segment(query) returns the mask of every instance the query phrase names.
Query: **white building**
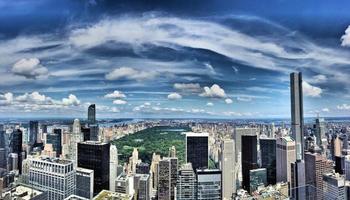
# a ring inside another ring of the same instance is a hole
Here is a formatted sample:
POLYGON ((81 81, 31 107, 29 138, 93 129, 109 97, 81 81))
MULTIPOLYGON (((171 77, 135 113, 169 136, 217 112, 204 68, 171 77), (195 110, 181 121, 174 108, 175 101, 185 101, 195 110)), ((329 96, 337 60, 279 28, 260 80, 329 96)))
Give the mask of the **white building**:
POLYGON ((291 185, 291 163, 294 163, 296 160, 295 145, 295 141, 289 136, 284 136, 286 137, 279 138, 277 139, 276 144, 276 181, 279 182, 287 182, 291 185))
POLYGON ((109 182, 109 187, 111 191, 114 191, 115 187, 115 183, 117 176, 118 158, 118 154, 117 147, 115 145, 111 145, 110 148, 110 164, 109 171, 110 169, 109 175, 110 173, 109 182))
POLYGON ((42 190, 48 192, 48 199, 53 200, 62 200, 71 195, 75 193, 76 188, 75 175, 75 171, 73 166, 73 162, 69 160, 58 159, 46 158, 29 158, 29 185, 33 186, 36 189, 42 190))
POLYGON ((191 200, 195 199, 196 193, 196 176, 193 170, 191 163, 187 163, 183 165, 179 170, 177 182, 177 195, 176 195, 178 200, 191 200))
POLYGON ((232 194, 237 192, 236 191, 236 181, 234 163, 235 165, 235 154, 234 152, 235 148, 234 141, 230 139, 225 139, 222 144, 222 156, 221 160, 222 178, 222 190, 223 200, 228 200, 232 198, 232 194))

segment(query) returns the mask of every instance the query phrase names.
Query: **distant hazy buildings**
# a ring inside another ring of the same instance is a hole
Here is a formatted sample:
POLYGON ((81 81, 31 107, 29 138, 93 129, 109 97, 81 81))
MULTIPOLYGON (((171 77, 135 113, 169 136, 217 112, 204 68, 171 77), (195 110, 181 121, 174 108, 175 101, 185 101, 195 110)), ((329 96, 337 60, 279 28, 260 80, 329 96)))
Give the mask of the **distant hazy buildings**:
POLYGON ((103 143, 95 141, 86 141, 84 142, 78 143, 78 167, 94 170, 94 195, 98 194, 98 193, 104 189, 109 189, 109 181, 110 151, 110 143, 103 143))
POLYGON ((186 162, 191 163, 193 168, 196 169, 208 168, 208 158, 209 154, 208 143, 208 138, 209 134, 207 133, 196 133, 188 132, 190 133, 186 133, 186 162))

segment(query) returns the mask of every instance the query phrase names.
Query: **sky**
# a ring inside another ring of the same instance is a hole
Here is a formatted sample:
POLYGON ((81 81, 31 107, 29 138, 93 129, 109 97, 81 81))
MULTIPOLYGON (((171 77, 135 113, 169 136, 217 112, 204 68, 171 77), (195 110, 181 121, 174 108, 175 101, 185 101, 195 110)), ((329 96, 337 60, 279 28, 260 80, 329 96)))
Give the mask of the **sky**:
POLYGON ((333 1, 323 0, 302 1, 272 0, 263 4, 259 1, 187 0, 169 1, 155 0, 151 1, 63 0, 59 1, 47 0, 1 0, 0 8, 0 117, 75 117, 82 118, 86 117, 88 104, 97 104, 97 117, 102 118, 269 118, 290 118, 290 104, 289 73, 294 72, 303 72, 304 115, 312 118, 318 114, 327 117, 350 116, 350 11, 350 1, 346 0, 333 1))

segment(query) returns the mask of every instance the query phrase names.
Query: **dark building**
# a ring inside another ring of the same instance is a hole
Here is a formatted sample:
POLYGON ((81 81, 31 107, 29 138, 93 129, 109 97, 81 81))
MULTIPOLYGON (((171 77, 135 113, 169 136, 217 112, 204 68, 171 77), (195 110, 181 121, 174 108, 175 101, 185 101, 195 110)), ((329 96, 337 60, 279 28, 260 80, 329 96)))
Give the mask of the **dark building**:
POLYGON ((86 141, 89 141, 90 139, 90 128, 88 127, 81 127, 81 131, 83 134, 84 139, 82 140, 86 141))
POLYGON ((244 189, 250 192, 250 170, 258 168, 257 167, 257 136, 254 136, 242 135, 241 143, 242 153, 242 159, 241 157, 242 163, 241 162, 242 167, 243 183, 242 185, 244 189))
POLYGON ((345 164, 345 157, 343 156, 335 156, 335 172, 340 174, 344 174, 345 164))
POLYGON ((96 108, 95 104, 91 104, 88 108, 88 124, 95 124, 96 122, 96 108))
POLYGON ((57 157, 62 154, 62 130, 60 129, 54 129, 54 133, 52 134, 47 134, 46 143, 51 144, 52 144, 54 151, 56 151, 56 155, 57 157))
POLYGON ((22 151, 23 151, 22 147, 23 135, 21 130, 17 129, 13 131, 10 137, 10 153, 14 153, 18 155, 18 168, 20 175, 22 172, 22 160, 24 159, 23 156, 22 151))
POLYGON ((47 126, 48 128, 47 124, 41 124, 42 133, 47 133, 47 126))
POLYGON ((29 145, 33 146, 37 141, 37 139, 39 131, 39 125, 38 121, 30 121, 29 124, 29 145))
POLYGON ((94 170, 94 195, 98 194, 98 193, 104 189, 107 190, 109 189, 109 167, 110 157, 109 159, 110 151, 110 143, 103 143, 95 141, 86 141, 84 142, 78 143, 78 167, 94 170))
POLYGON ((139 174, 149 174, 150 168, 149 164, 147 163, 146 163, 140 162, 142 163, 138 163, 136 166, 136 173, 139 174))
POLYGON ((192 163, 193 170, 198 169, 204 169, 208 168, 208 134, 206 133, 187 133, 186 136, 186 162, 188 163, 192 163))
POLYGON ((260 142, 261 160, 261 166, 262 168, 266 168, 267 178, 267 183, 271 185, 275 185, 276 183, 276 139, 272 138, 260 138, 260 142))
POLYGON ((5 140, 6 142, 5 136, 5 132, 4 129, 3 131, 1 127, 0 132, 0 148, 5 148, 6 146, 5 140))
POLYGON ((98 134, 99 128, 98 124, 89 124, 89 128, 90 132, 89 136, 89 140, 93 141, 97 141, 99 140, 98 138, 98 134))

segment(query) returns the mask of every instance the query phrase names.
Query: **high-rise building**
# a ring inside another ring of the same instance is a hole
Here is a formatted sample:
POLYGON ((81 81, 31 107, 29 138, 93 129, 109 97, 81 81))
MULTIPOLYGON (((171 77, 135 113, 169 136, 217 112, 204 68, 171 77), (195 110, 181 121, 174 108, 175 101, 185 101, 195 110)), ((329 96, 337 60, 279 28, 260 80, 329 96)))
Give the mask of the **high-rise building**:
POLYGON ((292 170, 293 174, 292 179, 292 186, 295 188, 293 196, 298 199, 304 199, 305 197, 304 191, 301 191, 305 185, 305 173, 304 150, 304 135, 303 128, 304 124, 303 117, 303 100, 302 79, 302 75, 299 71, 299 73, 290 73, 290 81, 291 103, 291 123, 292 135, 295 140, 296 148, 296 162, 292 164, 293 169, 292 170))
POLYGON ((323 197, 323 192, 320 188, 323 188, 323 174, 330 173, 332 172, 333 168, 333 163, 322 156, 320 154, 307 152, 306 154, 305 152, 305 168, 306 166, 305 173, 305 184, 307 185, 311 185, 316 188, 319 188, 316 192, 314 197, 315 200, 318 199, 322 199, 323 197))
POLYGON ((325 135, 325 131, 326 133, 325 128, 324 119, 322 118, 318 118, 316 119, 315 128, 316 144, 320 147, 321 147, 323 146, 322 142, 322 138, 323 138, 327 137, 325 135))
POLYGON ((138 200, 150 200, 150 197, 151 193, 150 188, 151 188, 149 184, 150 184, 150 175, 148 174, 141 174, 141 176, 139 180, 138 191, 138 200))
POLYGON ((125 173, 123 172, 117 177, 115 186, 116 186, 115 190, 111 190, 122 194, 134 195, 134 180, 133 176, 129 176, 125 173))
POLYGON ((175 192, 176 188, 178 172, 178 158, 176 157, 169 157, 171 158, 166 158, 170 160, 171 169, 170 173, 171 183, 170 187, 171 189, 171 200, 174 200, 176 195, 175 196, 176 190, 175 192))
POLYGON ((87 169, 78 167, 76 169, 76 190, 75 194, 80 197, 86 198, 87 199, 91 199, 93 198, 94 184, 94 170, 87 169))
POLYGON ((47 191, 48 195, 48 199, 57 200, 62 200, 75 193, 76 186, 75 177, 75 171, 72 162, 68 160, 43 158, 29 158, 30 167, 29 168, 29 184, 36 189, 47 191))
POLYGON ((294 138, 296 146, 296 159, 299 160, 303 160, 304 154, 304 142, 303 121, 303 98, 302 91, 303 93, 302 86, 302 74, 300 73, 291 73, 290 76, 290 81, 291 103, 291 119, 292 137, 294 138))
POLYGON ((276 181, 279 182, 287 182, 291 185, 291 163, 294 163, 296 160, 295 145, 295 141, 289 136, 284 136, 286 137, 279 138, 277 139, 276 150, 276 181))
POLYGON ((256 169, 250 170, 250 187, 249 191, 252 192, 256 191, 258 188, 259 187, 263 187, 267 185, 267 173, 266 168, 260 168, 256 169))
POLYGON ((161 159, 163 160, 159 161, 158 168, 158 200, 170 200, 171 198, 171 161, 168 159, 161 159))
POLYGON ((77 146, 79 142, 83 142, 84 141, 84 137, 82 132, 81 131, 81 127, 79 119, 75 119, 73 123, 72 129, 72 133, 69 143, 70 141, 69 148, 69 159, 71 159, 76 167, 77 164, 77 146))
POLYGON ((232 195, 236 193, 236 186, 235 165, 235 154, 234 152, 235 148, 234 141, 230 139, 224 139, 222 145, 222 155, 221 160, 222 180, 222 196, 223 200, 227 200, 232 199, 232 195))
POLYGON ((98 194, 98 193, 104 189, 109 189, 109 181, 110 147, 110 143, 103 143, 95 141, 86 141, 78 143, 78 167, 94 170, 94 195, 98 194))
POLYGON ((56 153, 56 156, 59 157, 62 153, 62 129, 54 129, 54 133, 46 135, 46 144, 52 144, 53 148, 53 149, 56 153))
POLYGON ((243 135, 241 140, 242 144, 242 151, 241 149, 242 155, 242 171, 243 181, 242 185, 244 190, 250 191, 250 176, 249 171, 258 167, 257 158, 257 136, 253 136, 243 135))
POLYGON ((344 176, 342 176, 337 173, 328 173, 323 175, 323 190, 325 194, 325 199, 347 199, 346 196, 346 188, 345 181, 346 183, 344 176))
POLYGON ((176 157, 176 150, 175 146, 173 146, 169 148, 169 156, 167 157, 176 157))
POLYGON ((136 166, 136 173, 139 174, 149 174, 150 172, 150 167, 148 163, 140 162, 142 163, 138 163, 136 166))
POLYGON ((96 108, 95 104, 91 104, 88 108, 88 124, 95 124, 96 122, 96 108))
POLYGON ((346 155, 348 156, 345 156, 344 161, 344 171, 345 177, 347 181, 350 181, 350 155, 346 155))
POLYGON ((29 145, 33 146, 37 141, 37 139, 39 132, 39 126, 38 121, 30 121, 29 124, 29 145))
POLYGON ((109 171, 110 169, 109 176, 109 187, 110 189, 115 188, 115 183, 117 176, 118 158, 118 154, 117 147, 114 145, 110 145, 110 162, 109 171))
POLYGON ((260 138, 259 143, 260 143, 261 161, 261 166, 262 168, 266 168, 267 176, 267 183, 270 185, 275 185, 276 183, 276 139, 274 138, 260 138))
POLYGON ((221 171, 216 169, 198 169, 196 170, 197 188, 197 200, 206 200, 210 199, 211 200, 220 200, 222 199, 222 195, 221 187, 222 189, 221 178, 221 171))
POLYGON ((18 162, 17 161, 18 166, 16 167, 21 175, 22 169, 22 161, 24 158, 22 153, 23 151, 22 147, 23 137, 22 131, 18 129, 12 131, 10 138, 10 153, 12 153, 17 154, 18 162))
POLYGON ((6 153, 6 149, 4 148, 0 148, 0 168, 6 169, 7 167, 7 162, 6 153))
POLYGON ((192 167, 195 169, 203 169, 208 168, 208 139, 209 134, 207 133, 195 133, 189 132, 187 133, 186 134, 186 162, 191 163, 192 163, 192 167))
POLYGON ((193 170, 191 163, 186 163, 179 169, 177 183, 177 195, 176 195, 178 200, 191 200, 196 199, 196 176, 193 170))

